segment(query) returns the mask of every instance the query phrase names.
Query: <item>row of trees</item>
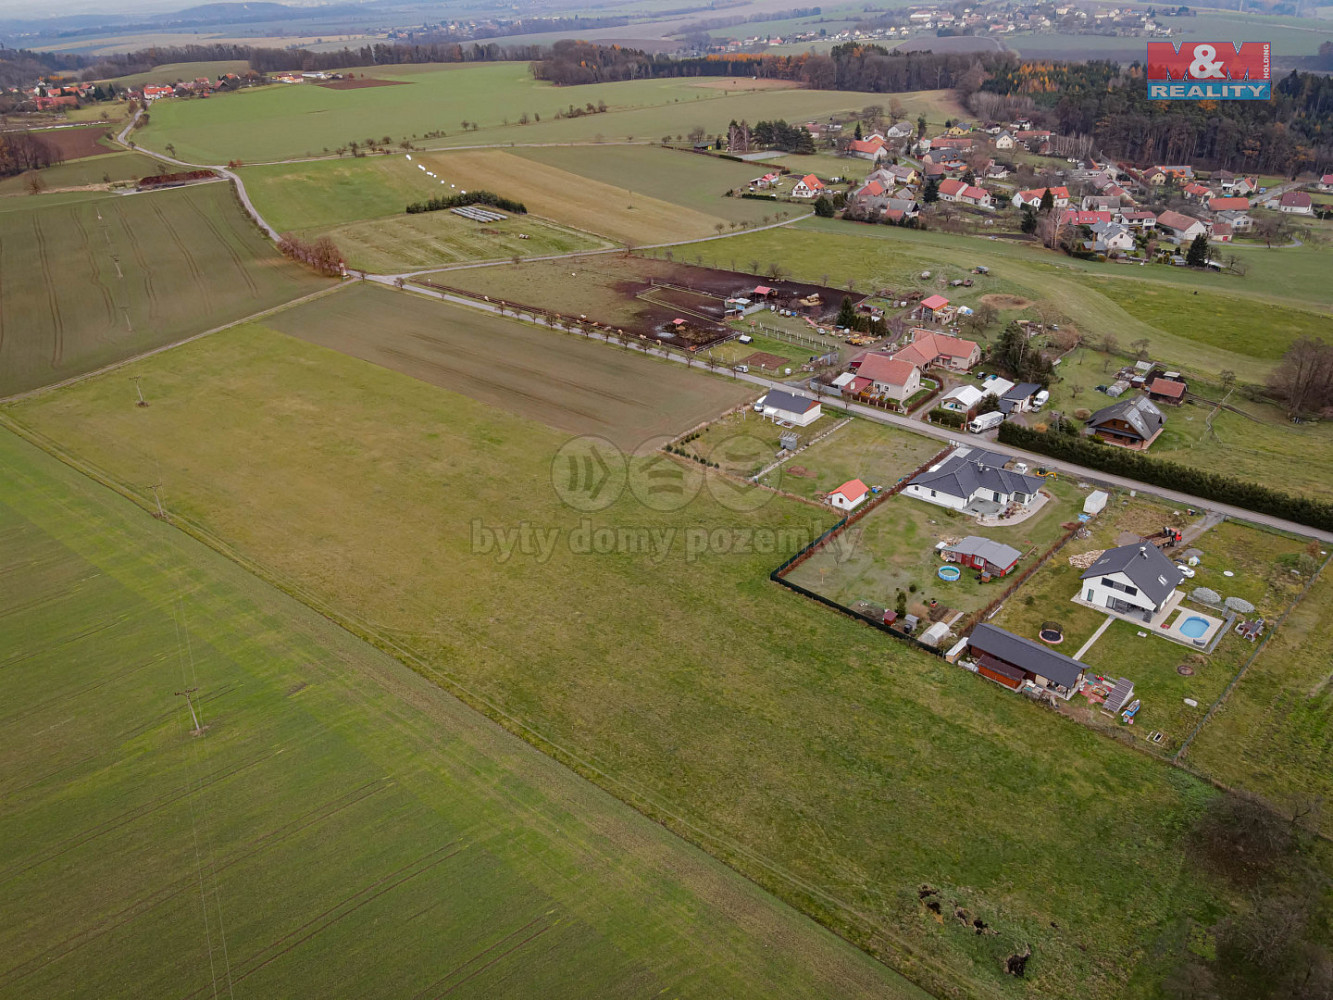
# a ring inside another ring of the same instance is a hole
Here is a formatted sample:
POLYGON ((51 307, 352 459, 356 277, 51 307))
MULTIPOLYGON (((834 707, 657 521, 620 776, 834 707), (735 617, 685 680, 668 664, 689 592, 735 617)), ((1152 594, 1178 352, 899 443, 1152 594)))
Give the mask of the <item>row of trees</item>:
POLYGON ((9 176, 57 164, 63 161, 63 155, 57 146, 30 132, 18 131, 0 133, 0 176, 9 176))
POLYGON ((436 211, 478 204, 494 207, 515 214, 526 214, 527 210, 523 203, 507 198, 486 190, 478 190, 446 196, 440 196, 407 205, 405 211, 410 214, 436 211))
POLYGON ((1153 459, 1141 452, 1105 444, 1094 438, 1041 432, 1007 421, 1000 425, 999 438, 1001 442, 1102 471, 1159 486, 1191 493, 1197 496, 1327 530, 1333 530, 1333 501, 1307 496, 1295 496, 1255 483, 1173 462, 1153 459))
POLYGON ((322 236, 313 241, 306 241, 292 234, 284 234, 277 243, 278 250, 291 259, 307 266, 324 275, 336 277, 341 275, 343 270, 343 257, 336 245, 329 236, 322 236))

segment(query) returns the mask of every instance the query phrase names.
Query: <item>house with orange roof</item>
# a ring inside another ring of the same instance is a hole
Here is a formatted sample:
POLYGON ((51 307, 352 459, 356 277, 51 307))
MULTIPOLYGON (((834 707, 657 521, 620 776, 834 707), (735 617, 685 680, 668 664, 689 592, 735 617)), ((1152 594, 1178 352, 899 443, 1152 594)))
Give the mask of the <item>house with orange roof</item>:
POLYGON ((797 181, 792 190, 791 195, 796 198, 811 199, 819 197, 826 189, 824 184, 814 174, 808 174, 797 181))
POLYGON ((974 342, 921 328, 911 330, 913 341, 893 355, 893 359, 906 361, 923 370, 933 365, 946 368, 953 371, 968 371, 981 360, 981 347, 974 342))
POLYGON ((869 140, 851 140, 846 144, 845 151, 848 155, 876 162, 887 158, 889 154, 887 148, 882 141, 877 142, 869 140))
POLYGON ((921 389, 920 368, 907 359, 880 354, 871 354, 864 358, 857 372, 857 377, 870 380, 868 389, 878 395, 901 402, 911 397, 921 389))
POLYGON ((853 479, 837 487, 827 495, 827 501, 836 508, 843 510, 851 510, 864 501, 869 493, 869 489, 864 482, 859 479, 853 479))

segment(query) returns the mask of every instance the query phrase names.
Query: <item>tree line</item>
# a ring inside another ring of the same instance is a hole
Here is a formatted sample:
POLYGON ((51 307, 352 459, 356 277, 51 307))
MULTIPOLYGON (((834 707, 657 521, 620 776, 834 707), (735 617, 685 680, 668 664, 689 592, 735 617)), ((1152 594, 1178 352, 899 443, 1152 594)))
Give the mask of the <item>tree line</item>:
POLYGON ((527 210, 523 203, 507 198, 486 190, 477 190, 446 196, 440 196, 407 205, 405 211, 410 214, 418 214, 477 204, 489 206, 504 210, 514 214, 526 214, 527 210))
POLYGON ((57 164, 63 161, 63 155, 57 145, 46 141, 36 134, 26 131, 0 132, 0 175, 5 177, 57 164))
POLYGON ((1333 77, 1294 71, 1274 83, 1272 101, 1168 102, 1148 100, 1145 68, 1137 62, 1125 68, 1111 62, 1057 63, 1031 61, 994 67, 969 103, 979 113, 995 103, 981 95, 1028 99, 1037 119, 1064 134, 1096 134, 1099 148, 1107 155, 1141 163, 1192 163, 1206 168, 1275 173, 1290 176, 1308 170, 1321 173, 1333 168, 1333 77))
POLYGON ((777 55, 732 53, 683 58, 579 41, 561 41, 552 46, 549 54, 533 63, 534 77, 562 85, 678 77, 741 76, 798 81, 813 89, 839 89, 886 93, 980 85, 987 73, 1018 61, 1012 53, 946 53, 889 51, 881 46, 850 43, 836 46, 826 55, 813 54, 777 55))
POLYGON ((1149 484, 1190 493, 1200 497, 1326 530, 1333 530, 1333 502, 1309 496, 1296 496, 1259 484, 1173 462, 1153 459, 1141 452, 1106 444, 1095 438, 1038 431, 1006 420, 999 428, 999 442, 1149 484))
POLYGON ((304 240, 292 234, 283 234, 277 243, 277 249, 287 257, 310 268, 323 275, 334 277, 341 276, 343 268, 343 258, 340 251, 330 237, 322 236, 312 242, 304 240))

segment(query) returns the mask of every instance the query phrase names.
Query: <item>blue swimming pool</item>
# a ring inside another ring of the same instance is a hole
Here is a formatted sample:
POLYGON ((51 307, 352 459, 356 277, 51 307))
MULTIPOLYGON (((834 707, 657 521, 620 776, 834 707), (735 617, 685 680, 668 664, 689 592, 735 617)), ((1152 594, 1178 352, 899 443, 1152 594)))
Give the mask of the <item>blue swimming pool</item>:
POLYGON ((961 571, 959 567, 950 565, 940 566, 936 573, 943 581, 954 582, 960 579, 961 575, 961 571))
POLYGON ((1210 621, 1197 616, 1192 616, 1179 623, 1178 629, 1183 635, 1192 639, 1200 638, 1210 629, 1210 621))

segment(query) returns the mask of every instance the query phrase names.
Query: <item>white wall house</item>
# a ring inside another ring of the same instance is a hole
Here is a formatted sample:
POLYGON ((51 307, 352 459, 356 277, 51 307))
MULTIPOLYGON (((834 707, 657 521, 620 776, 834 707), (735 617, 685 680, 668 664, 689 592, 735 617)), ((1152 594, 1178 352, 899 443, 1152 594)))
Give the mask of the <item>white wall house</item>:
POLYGON ((770 390, 763 401, 763 414, 765 418, 784 422, 803 427, 815 422, 821 415, 821 405, 819 401, 780 390, 770 390))
POLYGON ((1168 604, 1183 579, 1183 574, 1157 547, 1146 542, 1108 549, 1082 574, 1080 596, 1083 601, 1113 613, 1149 621, 1168 604))
POLYGON ((827 498, 829 503, 836 508, 849 511, 853 509, 865 500, 869 493, 869 488, 859 479, 854 479, 838 487, 829 493, 827 498))

